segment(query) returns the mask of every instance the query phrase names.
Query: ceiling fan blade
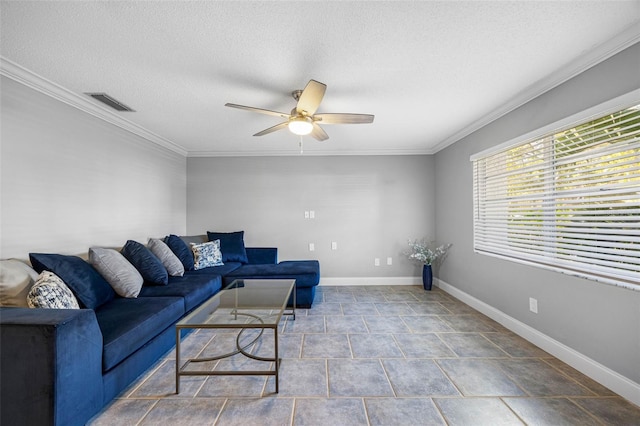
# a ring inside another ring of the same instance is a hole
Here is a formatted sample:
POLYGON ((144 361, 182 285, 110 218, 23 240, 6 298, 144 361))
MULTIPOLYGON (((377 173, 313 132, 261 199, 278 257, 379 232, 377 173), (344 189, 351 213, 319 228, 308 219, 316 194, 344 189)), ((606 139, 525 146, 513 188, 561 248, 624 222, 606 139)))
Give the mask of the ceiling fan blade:
POLYGON ((310 135, 314 138, 319 141, 323 141, 329 138, 329 137, 325 131, 317 124, 313 122, 313 129, 310 135))
POLYGON ((275 111, 258 108, 229 103, 226 103, 225 106, 255 112, 269 115, 276 116, 283 118, 289 118, 290 116, 289 114, 275 111))
POLYGON ((324 96, 326 89, 326 85, 314 80, 310 80, 300 95, 297 103, 296 110, 298 114, 305 114, 311 117, 316 112, 324 96))
POLYGON ((253 135, 254 136, 262 136, 285 128, 288 126, 288 121, 276 125, 266 129, 253 135))
POLYGON ((374 115, 366 114, 338 113, 323 113, 314 115, 313 119, 323 124, 357 124, 372 123, 374 120, 374 115))

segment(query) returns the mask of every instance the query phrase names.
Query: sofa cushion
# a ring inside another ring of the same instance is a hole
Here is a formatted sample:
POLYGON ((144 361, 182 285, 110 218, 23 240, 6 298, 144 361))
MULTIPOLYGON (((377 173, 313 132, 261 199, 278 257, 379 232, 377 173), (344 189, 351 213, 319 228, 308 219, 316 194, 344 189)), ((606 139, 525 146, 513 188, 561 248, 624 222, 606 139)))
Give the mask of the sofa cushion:
POLYGON ((248 260, 243 238, 244 234, 244 231, 240 231, 228 233, 220 232, 209 232, 208 230, 207 234, 209 241, 220 240, 220 249, 222 252, 222 262, 235 262, 248 263, 248 260))
POLYGON ((105 279, 119 296, 124 297, 133 298, 137 297, 143 284, 143 278, 133 265, 120 253, 113 249, 99 248, 89 248, 89 261, 94 267, 105 279))
POLYGON ((162 263, 170 276, 182 276, 184 273, 184 266, 180 260, 163 241, 159 239, 151 238, 148 242, 148 248, 162 263))
POLYGON ((177 296, 184 298, 184 309, 187 313, 218 292, 221 288, 221 279, 220 275, 213 275, 193 275, 178 277, 169 277, 169 284, 165 286, 144 287, 140 293, 140 297, 177 296))
POLYGON ((81 257, 56 254, 30 253, 29 255, 31 263, 38 273, 47 270, 52 272, 62 279, 65 284, 70 288, 82 306, 93 310, 115 298, 115 292, 105 279, 87 262, 80 258, 81 257))
POLYGON ((220 250, 220 241, 218 240, 199 244, 190 243, 194 258, 194 270, 199 270, 205 268, 216 266, 221 266, 225 263, 222 262, 222 254, 220 250))
POLYGON ((315 260, 303 260, 301 261, 284 261, 277 264, 266 264, 244 265, 226 274, 225 275, 225 283, 231 282, 231 280, 241 278, 249 279, 253 278, 296 279, 296 287, 301 288, 315 286, 319 284, 320 277, 319 262, 315 260))
POLYGON ((145 284, 152 285, 168 285, 168 273, 164 266, 156 256, 148 249, 140 243, 132 240, 128 240, 121 251, 124 256, 138 271, 143 277, 145 284))
POLYGON ((28 307, 27 302, 27 295, 35 282, 38 278, 38 273, 27 264, 16 259, 9 259, 7 260, 0 260, 0 306, 28 307))
POLYGON ((103 352, 103 371, 108 371, 156 336, 175 323, 184 313, 184 303, 181 297, 140 297, 135 299, 117 298, 95 310, 96 317, 103 336, 104 347, 103 352))
POLYGON ((39 276, 37 280, 27 295, 27 303, 30 308, 63 309, 79 309, 79 305, 76 298, 71 291, 61 279, 53 273, 49 271, 43 271, 39 276))
POLYGON ((185 271, 190 271, 194 269, 194 261, 193 254, 189 246, 179 237, 172 234, 166 237, 165 237, 164 241, 167 245, 178 258, 184 266, 185 271))
POLYGON ((238 262, 228 262, 223 265, 185 272, 185 276, 203 275, 206 276, 218 275, 223 276, 243 266, 243 264, 238 262))

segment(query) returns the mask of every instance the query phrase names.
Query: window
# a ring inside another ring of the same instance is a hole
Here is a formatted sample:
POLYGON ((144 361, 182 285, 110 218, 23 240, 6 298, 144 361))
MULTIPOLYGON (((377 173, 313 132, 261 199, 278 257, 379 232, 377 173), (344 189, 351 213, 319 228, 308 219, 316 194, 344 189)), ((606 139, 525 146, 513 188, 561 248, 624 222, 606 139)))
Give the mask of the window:
POLYGON ((584 277, 640 290, 640 102, 636 101, 606 114, 600 114, 571 125, 566 124, 558 130, 544 132, 532 137, 473 156, 474 190, 474 250, 479 253, 497 256, 584 277))

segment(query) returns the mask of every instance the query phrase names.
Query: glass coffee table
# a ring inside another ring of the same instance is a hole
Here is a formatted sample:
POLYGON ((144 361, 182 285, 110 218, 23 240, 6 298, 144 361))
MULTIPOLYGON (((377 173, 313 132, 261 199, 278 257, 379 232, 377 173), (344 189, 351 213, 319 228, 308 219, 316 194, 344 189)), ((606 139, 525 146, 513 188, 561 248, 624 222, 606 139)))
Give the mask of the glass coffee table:
POLYGON ((291 315, 295 321, 296 294, 294 289, 295 279, 240 279, 232 282, 176 324, 176 393, 180 392, 180 376, 222 375, 262 375, 275 376, 275 393, 279 391, 278 373, 281 360, 278 355, 278 326, 283 315, 291 315), (236 339, 236 349, 231 352, 204 358, 189 358, 181 365, 180 352, 181 333, 183 329, 239 329, 236 339), (251 359, 273 363, 275 367, 263 370, 241 371, 202 371, 188 370, 188 366, 192 363, 208 362, 230 357, 239 353, 251 359), (262 357, 250 353, 248 348, 261 338, 266 329, 272 329, 274 338, 274 357, 262 357), (248 342, 242 342, 243 333, 248 330, 258 331, 250 337, 248 342), (286 305, 293 291, 293 307, 288 310, 286 305))

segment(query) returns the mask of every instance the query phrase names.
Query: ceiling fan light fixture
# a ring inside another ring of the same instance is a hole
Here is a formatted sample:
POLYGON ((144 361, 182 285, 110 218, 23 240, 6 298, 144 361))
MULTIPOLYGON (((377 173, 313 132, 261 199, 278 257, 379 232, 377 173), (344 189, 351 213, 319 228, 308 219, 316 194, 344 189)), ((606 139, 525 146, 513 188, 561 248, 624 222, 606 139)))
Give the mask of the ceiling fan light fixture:
POLYGON ((291 118, 288 124, 289 130, 294 134, 302 136, 307 135, 311 133, 313 129, 313 122, 311 118, 303 116, 299 116, 291 118))

